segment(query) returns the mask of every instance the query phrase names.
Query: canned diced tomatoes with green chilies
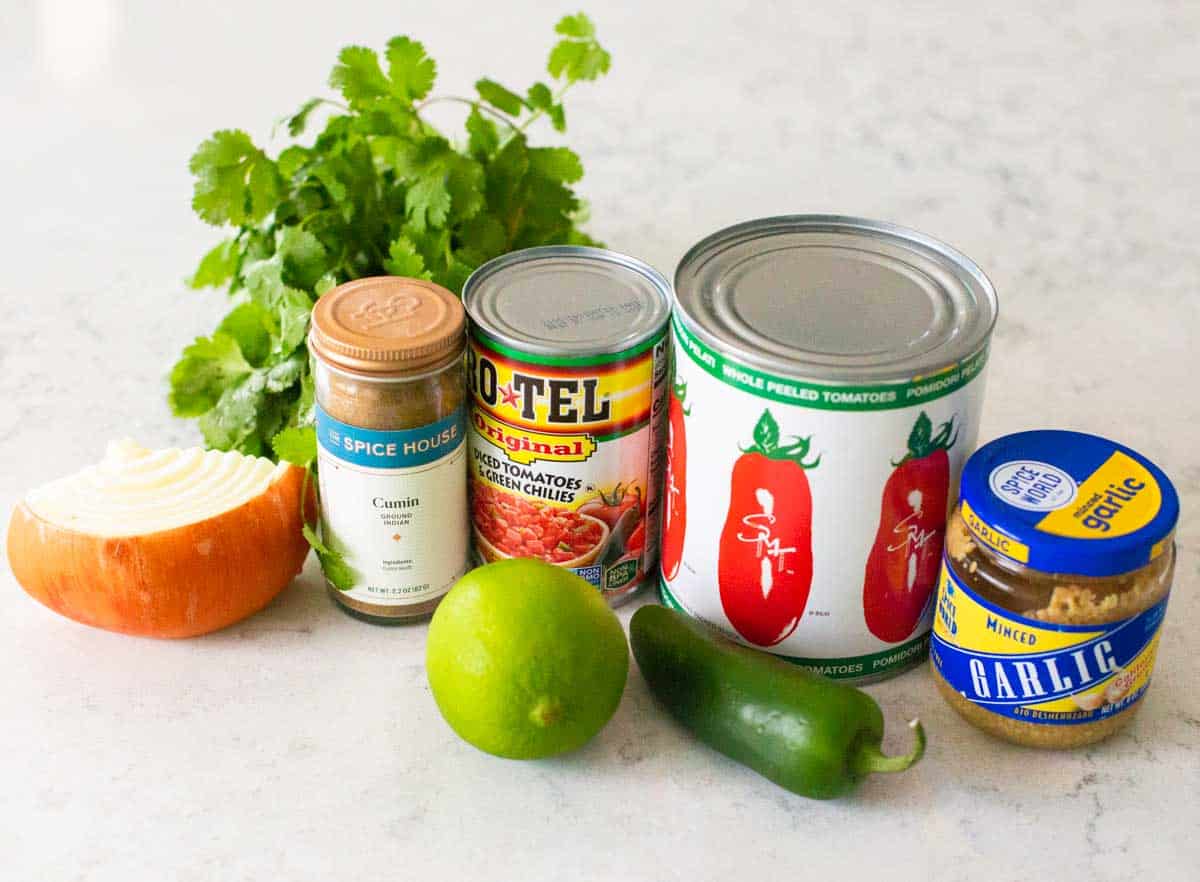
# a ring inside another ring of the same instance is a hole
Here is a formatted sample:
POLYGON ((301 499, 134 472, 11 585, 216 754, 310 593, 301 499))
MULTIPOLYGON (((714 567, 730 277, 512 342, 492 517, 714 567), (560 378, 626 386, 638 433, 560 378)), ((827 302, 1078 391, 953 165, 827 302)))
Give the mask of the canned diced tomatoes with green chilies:
POLYGON ((613 605, 628 599, 656 568, 667 379, 669 375, 669 282, 652 268, 634 259, 600 249, 552 245, 516 252, 485 264, 465 284, 464 301, 471 323, 466 369, 473 402, 468 430, 473 546, 479 563, 510 557, 535 557, 572 570, 597 587, 613 605))
POLYGON ((714 234, 687 252, 676 273, 675 364, 669 407, 660 586, 663 600, 745 642, 836 678, 863 681, 885 677, 919 663, 927 653, 946 519, 959 472, 976 439, 988 343, 998 310, 993 287, 974 263, 939 241, 893 225, 844 217, 796 216, 749 222, 714 234))

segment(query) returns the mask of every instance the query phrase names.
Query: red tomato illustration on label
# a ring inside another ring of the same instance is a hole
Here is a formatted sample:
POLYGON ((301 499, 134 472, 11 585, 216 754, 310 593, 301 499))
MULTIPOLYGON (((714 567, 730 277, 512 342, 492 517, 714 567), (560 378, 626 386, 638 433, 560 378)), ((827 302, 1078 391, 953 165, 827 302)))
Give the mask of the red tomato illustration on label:
POLYGON ((719 543, 718 572, 719 593, 726 617, 744 640, 759 646, 773 646, 794 632, 805 609, 812 581, 812 498, 806 471, 819 465, 820 456, 811 462, 804 461, 809 452, 810 438, 791 438, 787 444, 781 443, 779 427, 768 409, 755 425, 753 445, 743 450, 732 471, 730 505, 719 543))
POLYGON ((627 511, 634 510, 634 520, 641 517, 641 489, 633 484, 619 483, 609 490, 601 488, 596 489, 597 497, 579 506, 578 511, 582 514, 588 515, 603 521, 612 529, 627 511))
POLYGON ((691 411, 683 405, 686 397, 686 381, 676 381, 669 397, 668 412, 668 435, 661 554, 661 571, 667 581, 673 580, 678 572, 681 559, 686 525, 686 441, 684 418, 691 411))
POLYGON ((866 564, 863 597, 865 621, 870 632, 881 640, 895 644, 910 637, 918 624, 935 588, 940 568, 947 513, 950 473, 948 451, 958 438, 952 420, 941 425, 934 437, 930 418, 922 411, 909 435, 907 453, 895 466, 883 490, 880 521, 875 541, 866 564))

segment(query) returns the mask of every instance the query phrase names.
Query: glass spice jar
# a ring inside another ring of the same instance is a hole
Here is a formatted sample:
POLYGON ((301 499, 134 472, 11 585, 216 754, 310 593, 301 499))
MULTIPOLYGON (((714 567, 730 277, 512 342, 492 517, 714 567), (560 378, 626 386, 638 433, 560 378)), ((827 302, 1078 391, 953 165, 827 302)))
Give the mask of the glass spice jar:
POLYGON ((448 589, 468 570, 468 543, 463 354, 466 317, 458 297, 431 282, 397 277, 371 277, 343 284, 322 296, 314 308, 309 338, 315 385, 321 523, 324 543, 343 556, 353 572, 353 583, 339 587, 327 582, 331 596, 351 615, 374 623, 393 624, 428 618, 448 589))
POLYGON ((1174 569, 1174 531, 1179 509, 1177 493, 1163 472, 1135 451, 1096 436, 1064 431, 1033 431, 1004 437, 982 447, 965 463, 959 504, 949 520, 931 649, 935 682, 946 701, 967 721, 990 734, 1022 745, 1051 748, 1077 747, 1102 740, 1128 724, 1138 710, 1150 680, 1174 569))

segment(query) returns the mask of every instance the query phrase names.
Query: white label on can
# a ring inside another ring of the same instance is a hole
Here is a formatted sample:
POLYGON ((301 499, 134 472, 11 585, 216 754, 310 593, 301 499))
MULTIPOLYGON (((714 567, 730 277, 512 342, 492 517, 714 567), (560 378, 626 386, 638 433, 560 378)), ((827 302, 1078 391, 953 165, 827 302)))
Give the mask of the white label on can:
POLYGON ((468 531, 464 410, 461 406, 451 415, 427 426, 406 430, 369 430, 339 422, 318 407, 317 414, 319 479, 324 542, 343 555, 357 575, 354 585, 343 593, 362 602, 388 606, 414 604, 443 595, 468 569, 468 531))
POLYGON ((836 677, 853 679, 877 676, 915 661, 927 650, 946 517, 965 459, 974 446, 982 399, 985 351, 945 371, 906 383, 860 387, 826 386, 771 375, 735 361, 693 336, 675 320, 676 393, 687 400, 676 407, 670 460, 687 462, 682 477, 670 465, 666 486, 685 498, 675 514, 683 529, 664 529, 663 601, 707 622, 740 641, 836 677))

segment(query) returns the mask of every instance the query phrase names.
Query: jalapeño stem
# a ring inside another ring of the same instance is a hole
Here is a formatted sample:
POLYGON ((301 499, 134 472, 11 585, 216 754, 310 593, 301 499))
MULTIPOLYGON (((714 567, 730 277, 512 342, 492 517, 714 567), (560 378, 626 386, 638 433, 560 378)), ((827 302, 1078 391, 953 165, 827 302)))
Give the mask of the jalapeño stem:
POLYGON ((914 734, 915 743, 911 751, 904 755, 889 756, 882 753, 879 743, 861 743, 850 761, 852 772, 857 778, 872 773, 887 773, 904 771, 917 762, 923 755, 926 745, 926 736, 919 720, 915 719, 908 723, 914 734))

